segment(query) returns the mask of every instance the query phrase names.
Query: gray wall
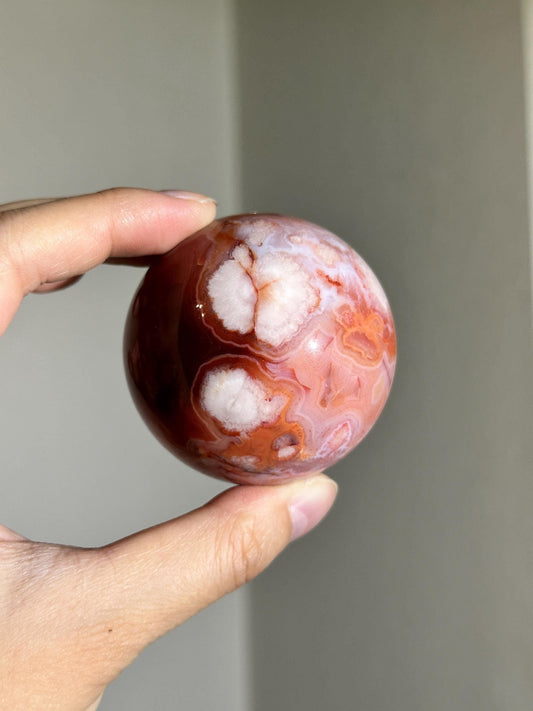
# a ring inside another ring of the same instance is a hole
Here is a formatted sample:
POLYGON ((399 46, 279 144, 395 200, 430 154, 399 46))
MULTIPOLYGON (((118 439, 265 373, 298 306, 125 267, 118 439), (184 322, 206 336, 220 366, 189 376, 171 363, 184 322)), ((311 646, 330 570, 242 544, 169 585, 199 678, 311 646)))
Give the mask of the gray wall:
MULTIPOLYGON (((0 202, 35 196, 67 195, 118 185, 199 190, 218 198, 223 213, 238 210, 234 106, 230 78, 234 44, 228 7, 217 0, 156 1, 133 0, 23 0, 2 3, 0 28, 0 202)), ((127 308, 142 274, 139 270, 105 266, 90 273, 76 286, 62 293, 28 297, 0 345, 0 424, 4 445, 0 450, 1 481, 0 521, 33 538, 83 545, 98 545, 177 515, 206 501, 222 486, 181 466, 154 440, 135 412, 125 384, 122 363, 122 332, 127 308)), ((243 598, 241 593, 225 600, 151 647, 106 693, 102 710, 219 709, 223 711, 245 711, 247 682, 243 598)))
MULTIPOLYGON (((521 0, 522 30, 522 44, 525 87, 525 103, 527 148, 528 186, 529 226, 530 252, 531 282, 533 286, 533 0, 521 0)), ((532 310, 532 326, 533 324, 533 308, 532 310)))
POLYGON ((533 706, 532 431, 530 298, 523 87, 519 3, 499 1, 332 0, 328 2, 238 2, 243 142, 243 202, 246 209, 277 210, 309 217, 346 237, 374 267, 390 297, 399 332, 399 360, 396 384, 384 415, 366 441, 332 473, 341 485, 337 508, 322 528, 287 553, 252 589, 252 656, 254 663, 255 711, 347 711, 530 710, 533 706))
MULTIPOLYGON (((348 239, 374 267, 389 294, 399 329, 399 367, 391 400, 375 429, 353 455, 332 472, 342 488, 336 509, 323 526, 290 550, 246 592, 228 598, 154 645, 107 691, 101 708, 257 711, 367 711, 530 710, 533 704, 532 487, 530 293, 521 25, 518 1, 354 0, 307 1, 127 0, 24 0, 1 7, 0 41, 0 202, 39 195, 70 194, 117 184, 204 190, 220 200, 219 214, 245 209, 285 211, 315 220, 348 239)), ((2 481, 0 520, 31 537, 95 546, 199 505, 221 487, 181 466, 153 440, 132 407, 121 370, 122 323, 140 272, 103 266, 65 293, 29 297, 0 345, 0 424, 7 446, 0 451, 2 481)))

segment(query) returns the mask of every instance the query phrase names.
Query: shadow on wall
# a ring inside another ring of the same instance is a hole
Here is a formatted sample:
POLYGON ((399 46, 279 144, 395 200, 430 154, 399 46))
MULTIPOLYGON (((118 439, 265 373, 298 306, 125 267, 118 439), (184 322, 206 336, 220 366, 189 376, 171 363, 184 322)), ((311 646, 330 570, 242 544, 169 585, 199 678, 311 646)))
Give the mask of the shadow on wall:
POLYGON ((248 210, 285 212, 316 221, 352 243, 374 269, 389 295, 399 332, 399 362, 391 398, 377 426, 355 452, 332 472, 341 485, 338 504, 326 523, 273 566, 252 589, 252 639, 255 709, 303 709, 433 709, 532 708, 533 694, 528 668, 533 658, 533 629, 523 621, 533 619, 532 576, 523 542, 532 539, 531 402, 530 290, 520 12, 519 3, 384 2, 283 3, 277 0, 268 4, 238 2, 244 207, 248 210))

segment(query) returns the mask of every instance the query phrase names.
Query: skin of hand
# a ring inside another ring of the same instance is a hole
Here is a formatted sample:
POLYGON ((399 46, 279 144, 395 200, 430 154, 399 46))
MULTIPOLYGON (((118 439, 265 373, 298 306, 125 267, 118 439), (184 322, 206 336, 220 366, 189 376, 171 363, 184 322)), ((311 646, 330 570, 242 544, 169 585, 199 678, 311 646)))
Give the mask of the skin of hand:
MULTIPOLYGON (((0 708, 15 711, 92 711, 97 708, 106 686, 151 642, 211 603, 257 576, 291 541, 308 532, 325 516, 335 500, 337 484, 321 473, 307 479, 270 487, 233 486, 200 509, 100 548, 88 549, 32 541, 0 525, 0 708)), ((166 252, 178 242, 211 221, 215 215, 215 202, 204 196, 181 191, 156 192, 134 189, 116 189, 68 199, 27 201, 0 206, 0 334, 4 332, 26 293, 48 291, 69 285, 87 271, 106 261, 138 263, 140 259, 166 252)))

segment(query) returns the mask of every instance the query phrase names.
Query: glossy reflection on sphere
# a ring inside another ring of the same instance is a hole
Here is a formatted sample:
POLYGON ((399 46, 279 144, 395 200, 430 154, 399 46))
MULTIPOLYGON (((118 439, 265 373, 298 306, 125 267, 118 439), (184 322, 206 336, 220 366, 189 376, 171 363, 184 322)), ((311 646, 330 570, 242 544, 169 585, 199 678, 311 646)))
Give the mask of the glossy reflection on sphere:
POLYGON ((391 389, 396 357, 396 340, 392 316, 385 294, 370 268, 345 242, 322 228, 302 220, 274 215, 243 215, 218 220, 178 245, 149 269, 133 301, 126 328, 125 355, 129 383, 137 407, 156 436, 176 455, 200 471, 239 483, 273 483, 318 471, 333 464, 359 443, 378 418, 391 389))

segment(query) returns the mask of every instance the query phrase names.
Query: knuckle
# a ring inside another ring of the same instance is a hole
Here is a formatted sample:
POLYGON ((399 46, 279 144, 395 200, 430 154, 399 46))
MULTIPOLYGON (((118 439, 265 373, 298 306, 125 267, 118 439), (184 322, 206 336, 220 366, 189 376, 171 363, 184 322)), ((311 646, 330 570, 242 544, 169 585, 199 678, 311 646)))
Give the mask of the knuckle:
POLYGON ((249 514, 240 514, 229 523, 225 539, 225 556, 231 578, 230 583, 233 588, 238 588, 253 579, 262 569, 263 549, 255 518, 249 514))
POLYGON ((28 259, 28 253, 24 236, 28 228, 28 207, 15 207, 4 211, 0 211, 0 277, 9 276, 21 291, 23 295, 39 284, 40 275, 38 266, 28 259))
POLYGON ((8 267, 10 267, 13 260, 12 249, 13 251, 14 242, 12 238, 13 234, 13 228, 16 215, 18 211, 12 210, 0 212, 0 267, 3 271, 8 267))

